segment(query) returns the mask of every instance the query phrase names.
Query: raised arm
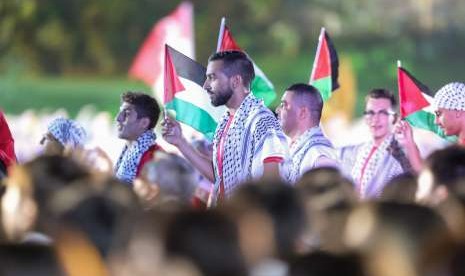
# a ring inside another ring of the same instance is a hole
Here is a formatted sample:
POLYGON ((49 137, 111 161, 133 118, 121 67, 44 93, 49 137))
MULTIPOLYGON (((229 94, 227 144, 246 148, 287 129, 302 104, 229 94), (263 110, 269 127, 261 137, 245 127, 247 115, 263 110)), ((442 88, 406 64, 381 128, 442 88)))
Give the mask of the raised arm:
POLYGON ((414 172, 418 173, 421 170, 423 162, 418 148, 413 138, 413 132, 412 128, 408 122, 401 120, 394 127, 395 137, 399 144, 404 148, 405 152, 414 172))
POLYGON ((165 140, 169 143, 177 147, 187 160, 203 175, 212 182, 214 182, 214 174, 212 162, 212 156, 208 157, 202 154, 195 149, 185 138, 182 134, 182 131, 179 122, 167 116, 162 123, 162 135, 165 140))

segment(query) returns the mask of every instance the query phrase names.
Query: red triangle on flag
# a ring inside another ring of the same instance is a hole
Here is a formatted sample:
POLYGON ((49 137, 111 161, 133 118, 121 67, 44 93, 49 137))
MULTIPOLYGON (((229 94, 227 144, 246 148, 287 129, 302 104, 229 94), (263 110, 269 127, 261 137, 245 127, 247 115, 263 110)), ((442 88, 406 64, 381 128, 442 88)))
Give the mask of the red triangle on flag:
POLYGON ((165 45, 165 55, 164 78, 164 102, 165 104, 173 100, 174 97, 177 92, 184 91, 185 89, 179 78, 174 65, 172 61, 171 54, 170 56, 168 45, 165 45))
POLYGON ((404 69, 398 66, 398 87, 400 107, 401 118, 404 118, 411 114, 424 108, 430 105, 430 104, 421 93, 423 92, 420 87, 426 87, 422 84, 404 69))
POLYGON ((228 27, 226 26, 224 26, 223 36, 222 37, 219 51, 224 51, 233 50, 242 51, 242 50, 235 41, 228 27))
POLYGON ((318 48, 318 50, 316 54, 316 67, 312 80, 317 80, 321 78, 329 77, 331 74, 331 65, 330 54, 328 48, 326 37, 323 35, 321 43, 318 48))

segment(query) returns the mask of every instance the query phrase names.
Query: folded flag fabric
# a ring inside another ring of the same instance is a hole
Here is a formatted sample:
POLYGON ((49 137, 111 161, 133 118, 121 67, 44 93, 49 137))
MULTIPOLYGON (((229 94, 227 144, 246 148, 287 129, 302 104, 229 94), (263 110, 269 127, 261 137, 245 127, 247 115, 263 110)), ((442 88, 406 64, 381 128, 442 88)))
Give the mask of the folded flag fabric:
POLYGON ((432 105, 433 101, 431 90, 425 85, 418 80, 410 73, 405 69, 398 65, 398 87, 400 111, 401 118, 405 119, 414 127, 415 127, 430 131, 445 139, 453 142, 457 140, 457 137, 453 136, 446 136, 441 128, 435 124, 435 117, 434 110, 432 105))
POLYGON ((309 83, 318 89, 320 92, 324 101, 328 101, 331 96, 333 91, 339 88, 338 78, 339 62, 338 56, 335 48, 333 43, 325 29, 326 28, 322 28, 320 33, 319 40, 311 74, 309 83))
MULTIPOLYGON (((251 89, 253 94, 258 98, 263 100, 266 106, 270 106, 276 97, 276 93, 273 85, 260 68, 253 62, 255 73, 255 77, 252 82, 251 89)), ((234 50, 243 51, 236 42, 233 37, 228 27, 224 23, 223 19, 220 29, 220 33, 217 47, 217 52, 230 50, 234 50)))
POLYGON ((173 110, 175 114, 175 119, 190 126, 205 135, 208 139, 212 140, 218 121, 224 113, 226 109, 224 106, 214 107, 211 103, 210 99, 207 93, 203 88, 203 84, 205 81, 206 68, 200 64, 167 45, 165 47, 164 90, 163 100, 166 110, 173 110))

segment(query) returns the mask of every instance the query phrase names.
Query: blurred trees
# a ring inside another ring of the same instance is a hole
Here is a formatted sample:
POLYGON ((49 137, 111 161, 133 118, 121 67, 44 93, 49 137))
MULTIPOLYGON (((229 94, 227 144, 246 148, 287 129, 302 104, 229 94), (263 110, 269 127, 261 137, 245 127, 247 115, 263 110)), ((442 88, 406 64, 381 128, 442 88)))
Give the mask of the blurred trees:
POLYGON ((164 1, 151 1, 101 0, 97 1, 87 0, 1 0, 0 5, 0 58, 8 65, 6 57, 11 57, 24 63, 29 68, 35 71, 43 71, 51 73, 68 73, 99 72, 105 74, 120 72, 125 69, 141 42, 156 20, 170 11, 177 4, 164 1))
MULTIPOLYGON (((374 42, 381 44, 385 41, 396 39, 409 54, 428 56, 455 46, 447 43, 450 37, 465 37, 465 2, 460 0, 255 0, 217 1, 213 0, 194 0, 197 59, 203 61, 215 49, 220 18, 226 16, 236 38, 244 49, 253 54, 296 56, 303 48, 307 52, 314 47, 321 26, 326 26, 334 37, 344 42, 348 52, 374 42)), ((125 73, 139 46, 156 21, 171 11, 181 1, 143 0, 0 0, 0 69, 7 70, 10 65, 20 63, 31 72, 86 74, 92 73, 109 74, 125 73)))

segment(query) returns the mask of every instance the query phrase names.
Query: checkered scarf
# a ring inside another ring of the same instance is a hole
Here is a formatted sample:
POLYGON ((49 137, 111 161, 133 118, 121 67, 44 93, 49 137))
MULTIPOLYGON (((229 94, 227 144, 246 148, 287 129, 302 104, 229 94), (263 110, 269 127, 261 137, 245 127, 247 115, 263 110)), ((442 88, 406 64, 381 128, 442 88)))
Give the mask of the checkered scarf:
POLYGON ((435 94, 434 99, 434 105, 436 109, 441 108, 450 110, 454 110, 465 111, 465 84, 458 82, 454 82, 448 84, 444 86, 435 94))
POLYGON ((151 130, 147 130, 133 143, 129 145, 125 145, 117 161, 114 171, 117 178, 125 182, 132 183, 136 175, 138 166, 142 156, 151 146, 155 144, 156 138, 156 134, 151 130))
POLYGON ((292 159, 292 165, 289 172, 289 182, 294 183, 300 176, 300 169, 304 158, 310 149, 317 147, 321 149, 321 155, 336 159, 333 147, 331 143, 324 135, 320 127, 317 126, 309 129, 301 135, 299 137, 290 147, 290 151, 292 159))
POLYGON ((358 187, 361 198, 365 198, 370 195, 379 195, 387 182, 395 176, 403 172, 404 171, 399 161, 392 156, 392 140, 394 139, 393 135, 388 136, 384 140, 375 151, 368 162, 365 168, 364 175, 361 175, 363 167, 374 145, 374 141, 363 144, 357 154, 351 174, 358 187), (384 184, 375 187, 372 185, 373 181, 384 184))
MULTIPOLYGON (((256 98, 250 93, 244 100, 235 114, 229 127, 228 131, 223 138, 224 140, 223 167, 222 174, 218 170, 218 160, 214 159, 215 182, 213 190, 213 202, 215 202, 219 192, 219 187, 221 180, 219 176, 222 175, 225 191, 225 196, 228 197, 237 185, 252 178, 252 166, 254 159, 263 149, 264 144, 267 139, 278 136, 285 144, 285 138, 280 128, 279 123, 273 113, 263 105, 263 101, 256 98)), ((214 137, 213 156, 216 157, 218 153, 218 145, 231 113, 227 110, 218 126, 214 137)))
POLYGON ((86 138, 86 133, 83 127, 75 121, 61 117, 60 117, 53 120, 48 126, 48 131, 64 146, 70 146, 74 148, 81 146, 83 146, 86 138))

